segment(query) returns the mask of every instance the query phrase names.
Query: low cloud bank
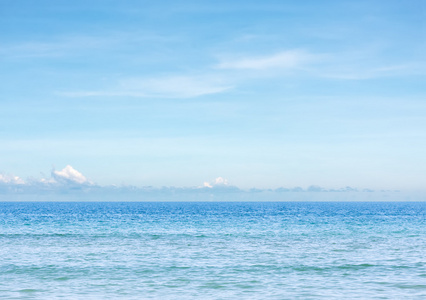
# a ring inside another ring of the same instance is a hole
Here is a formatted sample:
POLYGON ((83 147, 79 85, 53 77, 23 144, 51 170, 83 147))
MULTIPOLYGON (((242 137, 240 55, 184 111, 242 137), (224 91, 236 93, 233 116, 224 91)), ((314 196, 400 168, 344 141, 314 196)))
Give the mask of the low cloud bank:
POLYGON ((4 174, 0 174, 0 184, 20 185, 25 184, 25 181, 17 176, 10 175, 4 174))
POLYGON ((87 179, 83 174, 76 170, 72 166, 68 165, 66 167, 58 171, 54 169, 51 172, 51 177, 38 179, 34 178, 29 178, 25 180, 17 176, 4 174, 0 174, 0 192, 7 193, 41 193, 49 191, 65 191, 71 189, 81 189, 95 187, 96 185, 87 179))
POLYGON ((313 185, 306 188, 296 187, 289 188, 285 187, 274 189, 241 189, 230 184, 228 180, 222 177, 218 177, 212 181, 204 182, 202 186, 186 187, 156 187, 148 186, 140 187, 124 185, 120 186, 113 185, 107 186, 97 185, 71 166, 67 166, 61 170, 52 169, 50 178, 35 179, 31 178, 24 180, 17 176, 12 175, 0 174, 0 201, 34 201, 34 199, 44 201, 180 201, 420 201, 424 201, 424 198, 418 198, 408 197, 404 194, 397 191, 375 191, 368 189, 358 189, 351 187, 346 187, 338 189, 328 189, 313 185))

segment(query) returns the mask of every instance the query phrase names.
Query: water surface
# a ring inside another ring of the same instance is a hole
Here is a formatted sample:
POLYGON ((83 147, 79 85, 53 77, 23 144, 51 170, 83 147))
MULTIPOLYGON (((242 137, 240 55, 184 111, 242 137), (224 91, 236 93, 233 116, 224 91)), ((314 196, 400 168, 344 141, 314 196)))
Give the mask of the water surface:
POLYGON ((369 203, 365 202, 335 203, 146 203, 119 202, 99 203, 22 203, 2 202, 0 206, 0 298, 5 299, 288 299, 403 299, 426 299, 426 203, 369 203))

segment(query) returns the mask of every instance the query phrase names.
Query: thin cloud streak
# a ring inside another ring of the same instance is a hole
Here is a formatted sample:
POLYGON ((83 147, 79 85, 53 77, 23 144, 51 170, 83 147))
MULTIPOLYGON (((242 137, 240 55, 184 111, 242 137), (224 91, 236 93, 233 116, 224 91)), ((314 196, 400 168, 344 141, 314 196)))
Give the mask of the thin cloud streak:
POLYGON ((124 97, 147 98, 193 98, 206 95, 219 94, 235 89, 245 82, 255 79, 261 80, 266 78, 289 76, 289 74, 302 76, 307 79, 354 80, 365 80, 377 78, 423 74, 423 63, 405 62, 383 62, 379 64, 367 64, 371 60, 379 55, 376 49, 370 49, 360 52, 334 53, 314 53, 304 50, 295 49, 282 51, 271 55, 238 57, 230 54, 227 59, 220 59, 218 64, 198 70, 199 75, 189 74, 175 74, 157 77, 139 77, 118 79, 115 83, 106 88, 97 90, 67 91, 56 92, 57 95, 68 97, 124 97))
POLYGON ((70 97, 97 97, 101 96, 110 97, 122 97, 120 96, 147 98, 191 98, 205 95, 222 93, 233 88, 233 85, 225 84, 221 80, 211 77, 179 76, 168 76, 170 77, 150 78, 134 78, 121 80, 115 88, 109 90, 91 91, 63 92, 59 92, 60 95, 70 97))
POLYGON ((342 80, 367 80, 376 78, 391 77, 415 75, 420 75, 425 73, 424 68, 422 63, 410 63, 379 66, 367 66, 346 64, 342 63, 341 65, 337 65, 315 70, 311 70, 312 75, 323 78, 342 80))
POLYGON ((79 54, 91 54, 95 51, 117 50, 124 49, 128 46, 133 46, 137 44, 152 42, 165 44, 170 43, 174 43, 179 41, 179 37, 154 34, 143 32, 123 32, 115 31, 100 35, 60 35, 46 39, 41 38, 18 43, 3 43, 0 48, 0 53, 2 57, 13 58, 46 58, 69 57, 79 54))
POLYGON ((289 50, 266 56, 250 57, 246 57, 238 59, 230 59, 224 60, 217 65, 216 68, 221 69, 242 69, 255 70, 278 69, 290 69, 299 67, 307 63, 312 61, 314 59, 313 55, 301 50, 289 50))
POLYGON ((2 56, 20 58, 32 58, 67 57, 71 55, 75 55, 76 52, 86 51, 90 49, 92 50, 105 48, 117 43, 117 41, 111 38, 107 38, 88 36, 72 36, 68 37, 59 37, 59 38, 47 41, 40 40, 30 41, 24 43, 8 45, 4 45, 0 51, 2 56))
MULTIPOLYGON (((217 69, 227 70, 264 71, 271 71, 270 75, 277 77, 286 75, 280 72, 278 73, 274 71, 287 70, 302 73, 308 78, 320 78, 343 80, 364 80, 378 78, 424 74, 424 62, 417 61, 384 61, 380 63, 369 63, 376 61, 381 54, 380 49, 373 48, 362 51, 315 53, 303 50, 288 50, 279 52, 271 55, 238 57, 234 55, 229 55, 227 59, 223 59, 214 67, 217 69)), ((257 76, 262 77, 265 73, 258 73, 257 76)), ((244 77, 244 73, 240 76, 244 77)))

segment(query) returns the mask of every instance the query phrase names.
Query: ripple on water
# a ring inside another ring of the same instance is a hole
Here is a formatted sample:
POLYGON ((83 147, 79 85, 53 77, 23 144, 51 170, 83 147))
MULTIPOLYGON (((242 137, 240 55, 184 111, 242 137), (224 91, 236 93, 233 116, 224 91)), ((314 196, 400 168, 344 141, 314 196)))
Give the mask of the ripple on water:
POLYGON ((426 299, 426 265, 422 259, 423 251, 426 247, 426 204, 370 203, 195 203, 90 203, 54 204, 32 203, 26 204, 0 203, 1 218, 0 223, 0 298, 72 299, 76 297, 92 299, 138 299, 142 298, 161 299, 331 299, 350 298, 426 299))
POLYGON ((18 290, 18 292, 23 293, 35 293, 40 291, 41 290, 33 289, 20 289, 22 290, 18 290))

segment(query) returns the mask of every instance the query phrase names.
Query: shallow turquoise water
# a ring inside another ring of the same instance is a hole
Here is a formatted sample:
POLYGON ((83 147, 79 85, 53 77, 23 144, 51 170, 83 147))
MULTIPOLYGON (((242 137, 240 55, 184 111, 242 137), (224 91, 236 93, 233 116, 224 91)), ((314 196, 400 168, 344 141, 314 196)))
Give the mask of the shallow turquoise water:
POLYGON ((194 203, 22 203, 2 202, 0 206, 0 298, 5 299, 274 299, 426 299, 426 203, 194 203))

